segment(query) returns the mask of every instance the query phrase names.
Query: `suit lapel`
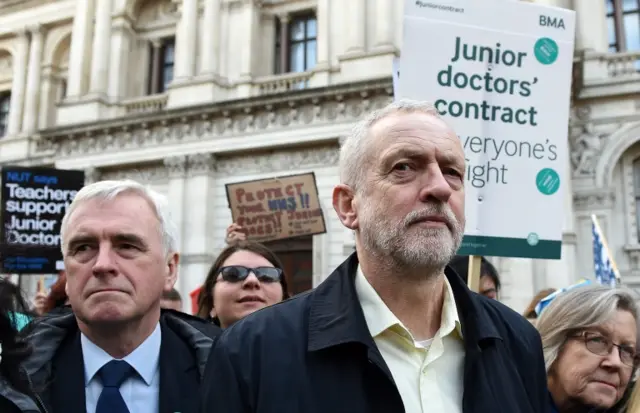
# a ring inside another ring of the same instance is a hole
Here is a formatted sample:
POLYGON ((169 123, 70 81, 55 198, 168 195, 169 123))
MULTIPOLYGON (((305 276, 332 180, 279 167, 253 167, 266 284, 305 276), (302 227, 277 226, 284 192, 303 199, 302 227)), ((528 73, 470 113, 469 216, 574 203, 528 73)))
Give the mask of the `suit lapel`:
POLYGON ((84 364, 80 339, 80 333, 78 330, 62 343, 53 359, 51 390, 50 393, 52 409, 55 412, 62 412, 77 413, 86 412, 85 383, 85 379, 84 364))
POLYGON ((199 379, 193 352, 186 344, 165 322, 161 321, 161 331, 162 339, 160 351, 160 413, 197 413, 199 405, 199 379))

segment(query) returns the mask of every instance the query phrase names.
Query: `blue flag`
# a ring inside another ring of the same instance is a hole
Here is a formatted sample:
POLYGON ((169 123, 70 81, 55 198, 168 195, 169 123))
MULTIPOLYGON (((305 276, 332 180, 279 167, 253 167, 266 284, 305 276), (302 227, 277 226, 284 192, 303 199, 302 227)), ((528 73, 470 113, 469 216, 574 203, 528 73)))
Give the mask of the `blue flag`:
POLYGON ((593 243, 594 269, 596 281, 600 284, 614 287, 616 286, 619 278, 615 264, 606 245, 606 240, 594 215, 592 217, 592 231, 593 243))

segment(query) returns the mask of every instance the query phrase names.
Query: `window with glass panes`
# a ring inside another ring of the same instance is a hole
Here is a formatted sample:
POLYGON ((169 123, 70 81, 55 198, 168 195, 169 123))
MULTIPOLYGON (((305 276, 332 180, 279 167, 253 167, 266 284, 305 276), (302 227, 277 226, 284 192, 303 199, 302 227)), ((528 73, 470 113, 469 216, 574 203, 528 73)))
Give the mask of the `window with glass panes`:
POLYGON ((169 85, 173 80, 174 72, 174 63, 175 39, 172 37, 152 41, 149 43, 150 53, 150 60, 148 78, 148 95, 164 93, 167 89, 169 85))
POLYGON ((173 79, 174 69, 174 60, 175 42, 173 38, 171 38, 164 42, 161 49, 162 63, 162 73, 160 89, 160 93, 165 92, 173 79))
POLYGON ((303 72, 312 69, 316 63, 316 20, 315 16, 303 16, 299 17, 294 17, 291 22, 289 28, 289 72, 303 72))
POLYGON ((274 72, 277 74, 303 72, 310 70, 316 65, 317 33, 317 24, 315 15, 309 13, 288 16, 285 24, 276 19, 275 49, 274 62, 274 72))
POLYGON ((610 52, 636 51, 640 51, 640 0, 604 0, 606 5, 606 13, 609 48, 610 52))
POLYGON ((4 92, 0 94, 0 138, 6 135, 8 123, 10 107, 11 96, 10 92, 4 92))

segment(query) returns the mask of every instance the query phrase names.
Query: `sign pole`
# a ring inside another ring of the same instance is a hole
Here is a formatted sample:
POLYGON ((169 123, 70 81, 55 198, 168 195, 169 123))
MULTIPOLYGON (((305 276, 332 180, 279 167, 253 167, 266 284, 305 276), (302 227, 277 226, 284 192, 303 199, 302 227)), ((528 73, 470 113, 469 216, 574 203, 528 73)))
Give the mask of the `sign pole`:
POLYGON ((469 255, 468 275, 467 279, 468 281, 468 286, 471 290, 475 292, 479 292, 480 286, 480 275, 481 263, 481 256, 473 255, 469 255))

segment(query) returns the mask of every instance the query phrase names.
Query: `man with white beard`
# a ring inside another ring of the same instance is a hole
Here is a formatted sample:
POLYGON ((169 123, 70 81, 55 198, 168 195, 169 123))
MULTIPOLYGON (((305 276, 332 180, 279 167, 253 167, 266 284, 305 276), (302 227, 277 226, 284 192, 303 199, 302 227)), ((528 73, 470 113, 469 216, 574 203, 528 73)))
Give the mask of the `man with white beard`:
POLYGON ((205 374, 203 412, 317 413, 334 412, 481 413, 492 412, 547 412, 548 401, 544 363, 540 337, 528 321, 500 303, 469 291, 464 282, 446 266, 459 248, 464 232, 465 156, 459 139, 431 104, 401 100, 371 114, 357 125, 340 150, 340 183, 333 191, 333 206, 341 222, 355 233, 356 252, 311 292, 254 313, 232 326, 222 335, 212 351, 205 374))

